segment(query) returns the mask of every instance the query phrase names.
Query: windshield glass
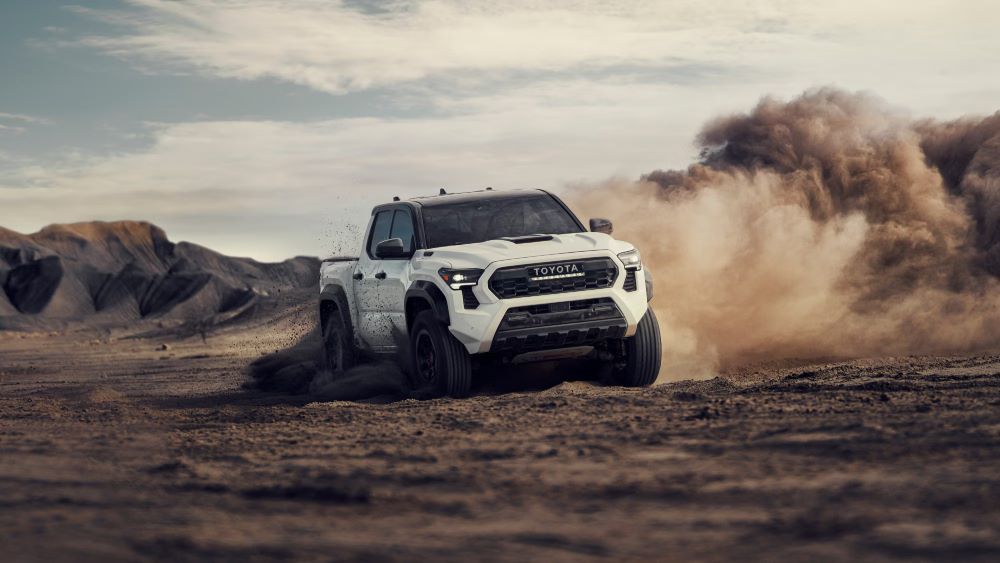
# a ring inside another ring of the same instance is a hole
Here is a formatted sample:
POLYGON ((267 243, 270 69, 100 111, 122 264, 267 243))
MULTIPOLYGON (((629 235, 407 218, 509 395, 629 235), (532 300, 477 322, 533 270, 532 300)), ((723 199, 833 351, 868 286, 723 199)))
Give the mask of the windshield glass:
POLYGON ((559 234, 581 232, 580 228, 572 216, 553 198, 545 194, 533 194, 520 197, 493 198, 424 207, 422 213, 428 248, 475 243, 502 238, 539 234, 559 234))

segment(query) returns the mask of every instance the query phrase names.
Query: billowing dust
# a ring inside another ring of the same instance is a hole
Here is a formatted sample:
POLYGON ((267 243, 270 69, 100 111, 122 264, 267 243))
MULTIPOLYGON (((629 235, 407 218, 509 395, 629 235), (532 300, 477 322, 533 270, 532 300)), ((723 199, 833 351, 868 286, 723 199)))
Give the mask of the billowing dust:
POLYGON ((749 113, 719 118, 707 124, 697 139, 702 159, 685 170, 657 170, 636 181, 615 181, 581 188, 570 198, 575 207, 589 215, 614 218, 616 237, 636 243, 655 280, 655 306, 664 334, 666 379, 706 376, 736 364, 781 358, 853 357, 894 354, 965 352, 1000 345, 1000 115, 947 122, 911 120, 872 96, 819 88, 787 103, 766 97, 749 113))
POLYGON ((321 338, 315 327, 292 346, 263 356, 251 363, 248 370, 252 387, 263 390, 310 395, 319 400, 350 400, 391 401, 418 394, 411 387, 407 377, 394 362, 382 361, 363 363, 350 369, 344 373, 333 374, 322 368, 321 338))

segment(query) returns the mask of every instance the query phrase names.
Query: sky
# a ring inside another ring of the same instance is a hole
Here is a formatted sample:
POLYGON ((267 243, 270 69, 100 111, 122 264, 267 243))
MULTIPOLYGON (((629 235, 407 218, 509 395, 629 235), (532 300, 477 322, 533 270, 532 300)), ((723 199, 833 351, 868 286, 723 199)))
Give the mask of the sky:
POLYGON ((266 260, 356 252, 356 237, 374 205, 392 198, 483 188, 546 188, 561 192, 613 178, 636 178, 652 169, 684 167, 698 157, 694 139, 703 124, 718 116, 749 110, 763 95, 788 99, 814 87, 831 86, 876 94, 906 115, 945 119, 1000 111, 1000 6, 991 0, 794 2, 790 1, 392 0, 378 2, 323 0, 94 0, 75 4, 52 0, 0 0, 0 226, 27 233, 51 223, 127 219, 151 221, 166 229, 172 239, 192 241, 226 253, 266 260))

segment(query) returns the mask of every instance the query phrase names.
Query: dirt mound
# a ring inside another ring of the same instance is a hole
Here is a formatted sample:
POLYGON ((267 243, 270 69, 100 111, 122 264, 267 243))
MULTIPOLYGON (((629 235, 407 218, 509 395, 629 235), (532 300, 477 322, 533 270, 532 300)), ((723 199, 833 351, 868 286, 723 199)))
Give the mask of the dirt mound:
POLYGON ((315 258, 299 257, 279 263, 261 263, 251 259, 230 257, 191 243, 172 243, 161 228, 146 222, 121 221, 52 225, 28 236, 0 227, 0 329, 32 328, 83 322, 93 325, 123 324, 145 319, 189 321, 199 321, 240 314, 274 293, 309 287, 316 282, 319 262, 315 258))

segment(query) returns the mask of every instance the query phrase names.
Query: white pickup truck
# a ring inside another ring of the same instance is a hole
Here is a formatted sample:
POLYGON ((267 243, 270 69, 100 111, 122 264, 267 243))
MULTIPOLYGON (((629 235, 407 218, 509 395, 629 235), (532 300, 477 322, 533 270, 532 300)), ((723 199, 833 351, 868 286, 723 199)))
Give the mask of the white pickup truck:
POLYGON ((542 190, 500 191, 488 190, 440 195, 382 204, 373 209, 360 257, 336 257, 323 261, 320 276, 320 320, 326 368, 334 372, 350 368, 363 357, 393 355, 416 386, 459 398, 469 393, 476 367, 485 361, 515 363, 584 356, 612 364, 613 381, 626 386, 649 386, 656 380, 661 364, 661 343, 658 323, 649 304, 653 287, 634 245, 613 238, 611 221, 591 218, 589 231, 558 197, 542 190))

